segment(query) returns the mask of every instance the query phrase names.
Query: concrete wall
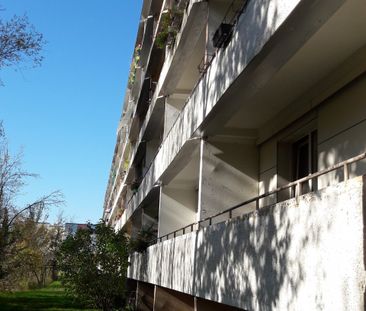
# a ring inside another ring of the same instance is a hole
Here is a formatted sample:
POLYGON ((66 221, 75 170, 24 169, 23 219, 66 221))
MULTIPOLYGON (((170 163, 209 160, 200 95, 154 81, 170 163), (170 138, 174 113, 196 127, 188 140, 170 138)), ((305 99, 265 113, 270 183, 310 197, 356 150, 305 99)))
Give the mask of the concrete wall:
POLYGON ((243 311, 243 309, 239 309, 234 307, 218 303, 211 301, 206 300, 198 298, 196 300, 196 310, 194 311, 243 311))
MULTIPOLYGON (((319 169, 323 169, 342 161, 360 154, 366 152, 366 141, 365 137, 366 129, 366 74, 363 74, 353 82, 339 91, 325 102, 319 109, 318 116, 318 147, 319 157, 318 159, 319 169)), ((322 187, 335 182, 343 181, 343 171, 338 171, 327 175, 319 180, 319 186, 322 187)), ((350 176, 358 176, 366 173, 366 161, 352 165, 350 169, 350 176)))
POLYGON ((250 310, 363 310, 365 287, 363 201, 363 179, 359 177, 331 187, 280 203, 245 217, 219 224, 154 245, 143 254, 134 254, 131 258, 131 264, 128 274, 130 278, 155 284, 202 298, 250 310))
POLYGON ((188 295, 178 292, 167 289, 162 288, 157 286, 155 292, 155 296, 154 311, 194 311, 194 298, 188 295))
POLYGON ((146 142, 146 148, 145 161, 145 165, 143 170, 143 174, 145 174, 154 158, 156 155, 156 154, 161 142, 161 139, 159 138, 155 139, 153 139, 146 142))
POLYGON ((177 118, 185 102, 183 99, 167 98, 165 103, 164 124, 164 133, 163 137, 165 138, 166 137, 177 118))
MULTIPOLYGON (((182 147, 193 135, 232 83, 264 46, 275 32, 292 12, 300 1, 298 0, 290 0, 286 1, 278 0, 264 0, 259 2, 254 1, 250 1, 245 12, 240 18, 232 40, 226 49, 218 54, 213 61, 206 74, 198 84, 169 134, 164 141, 160 150, 149 171, 143 181, 138 193, 131 202, 122 220, 124 224, 137 208, 176 156, 182 147), (256 20, 259 15, 261 20, 256 20), (243 41, 242 38, 249 38, 243 41)), ((266 75, 266 79, 270 79, 270 75, 266 75)), ((257 83, 264 83, 264 79, 262 81, 257 83)), ((226 102, 226 108, 229 108, 226 102)))
MULTIPOLYGON (((274 136, 259 146, 260 160, 259 193, 261 194, 272 190, 291 181, 288 176, 291 172, 284 172, 285 169, 291 170, 291 144, 301 136, 315 129, 317 130, 318 136, 317 140, 318 170, 321 170, 360 154, 366 152, 366 142, 365 138, 366 128, 366 75, 364 74, 359 77, 334 94, 312 111, 302 118, 295 121, 291 126, 281 130, 274 136)), ((318 183, 318 188, 320 189, 328 185, 343 181, 343 169, 329 173, 319 178, 318 183)), ((366 160, 350 166, 350 177, 359 176, 366 173, 366 160)), ((276 196, 262 200, 261 207, 276 202, 276 196)), ((282 199, 280 195, 278 199, 282 199)))
MULTIPOLYGON (((260 195, 273 190, 277 188, 277 140, 273 139, 259 146, 259 178, 258 191, 260 195)), ((260 205, 261 207, 276 203, 276 194, 271 196, 260 200, 260 205)))
MULTIPOLYGON (((254 141, 249 141, 245 143, 204 142, 203 148, 201 173, 202 175, 200 187, 200 219, 206 218, 237 204, 254 197, 257 195, 258 171, 258 159, 257 148, 254 141)), ((244 208, 248 211, 252 210, 253 206, 244 208)), ((214 219, 215 222, 220 219, 214 219)))
POLYGON ((153 285, 141 282, 138 282, 137 287, 137 300, 136 302, 137 310, 142 311, 148 311, 153 310, 154 302, 154 290, 155 290, 153 285))
POLYGON ((158 235, 162 236, 196 221, 197 209, 197 192, 193 189, 180 189, 167 187, 163 187, 161 191, 160 207, 159 212, 159 230, 158 235))

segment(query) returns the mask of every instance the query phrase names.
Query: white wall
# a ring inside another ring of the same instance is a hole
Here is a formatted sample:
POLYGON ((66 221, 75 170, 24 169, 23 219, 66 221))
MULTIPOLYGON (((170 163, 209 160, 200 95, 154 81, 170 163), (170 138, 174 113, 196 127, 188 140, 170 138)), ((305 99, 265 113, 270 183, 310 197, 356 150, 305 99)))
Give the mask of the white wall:
POLYGON ((163 137, 165 138, 166 137, 177 118, 184 105, 185 101, 184 99, 179 99, 171 97, 167 97, 165 102, 164 121, 164 133, 163 137))
POLYGON ((166 187, 162 187, 161 194, 159 214, 159 237, 172 232, 196 221, 197 205, 197 192, 193 189, 181 189, 166 187))
MULTIPOLYGON (((259 178, 258 191, 260 195, 273 190, 277 188, 277 143, 275 139, 273 139, 262 144, 259 148, 259 178)), ((276 203, 276 194, 271 196, 260 200, 260 207, 261 207, 276 203)))
MULTIPOLYGON (((360 77, 330 98, 319 108, 318 121, 318 137, 319 146, 318 144, 319 157, 318 159, 319 169, 323 169, 347 159, 366 152, 366 76, 365 74, 360 77)), ((343 180, 343 171, 336 171, 319 179, 319 186, 322 187, 335 182, 343 180)), ((350 176, 357 176, 366 173, 366 162, 364 161, 357 164, 352 165, 350 169, 350 176)))
POLYGON ((250 310, 340 310, 364 310, 365 272, 364 262, 363 183, 362 178, 358 177, 347 182, 331 186, 322 190, 280 203, 270 208, 262 209, 259 214, 255 213, 226 223, 222 223, 157 244, 149 248, 145 254, 134 254, 131 258, 131 265, 127 274, 130 278, 148 282, 196 296, 250 310))
MULTIPOLYGON (((201 202, 200 211, 200 219, 206 218, 246 200, 253 198, 257 195, 258 169, 258 157, 257 148, 254 141, 249 141, 245 143, 204 142, 202 158, 202 175, 200 187, 201 202)), ((244 210, 251 211, 254 206, 247 206, 244 210)), ((218 222, 220 217, 213 219, 213 222, 218 222)))
POLYGON ((203 79, 199 83, 169 134, 164 141, 162 146, 153 164, 144 179, 138 193, 128 208, 122 223, 126 221, 150 191, 151 189, 174 159, 182 147, 191 137, 208 115, 231 84, 246 67, 249 63, 259 52, 272 35, 292 12, 300 0, 291 0, 285 1, 275 0, 264 0, 259 3, 254 1, 250 1, 246 10, 240 19, 237 30, 233 33, 233 38, 227 48, 216 56, 203 79), (260 11, 266 11, 259 21, 253 24, 253 21, 260 11), (248 40, 242 40, 243 37, 248 37, 248 40), (213 89, 215 92, 208 92, 213 89))
MULTIPOLYGON (((279 147, 282 142, 291 142, 290 137, 297 137, 300 132, 304 134, 315 128, 318 134, 317 142, 318 164, 318 171, 360 154, 366 152, 366 75, 363 75, 358 78, 337 92, 320 105, 309 114, 298 120, 288 128, 284 129, 269 140, 260 145, 260 172, 259 193, 261 194, 276 188, 291 181, 278 173, 280 170, 279 163, 288 162, 291 157, 291 148, 281 153, 279 147)), ((343 181, 343 168, 323 176, 318 179, 318 188, 320 189, 328 185, 343 181)), ((366 173, 366 161, 362 161, 357 164, 350 165, 350 177, 360 176, 366 173)), ((261 206, 263 206, 274 203, 276 200, 275 196, 263 200, 261 206)))

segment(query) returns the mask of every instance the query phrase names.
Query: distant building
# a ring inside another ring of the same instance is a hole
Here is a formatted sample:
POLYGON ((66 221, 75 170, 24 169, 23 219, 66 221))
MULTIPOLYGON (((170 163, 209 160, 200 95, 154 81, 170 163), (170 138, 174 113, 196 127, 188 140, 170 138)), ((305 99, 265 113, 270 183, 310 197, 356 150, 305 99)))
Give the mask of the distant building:
POLYGON ((105 200, 103 218, 112 226, 134 236, 143 228, 152 227, 157 230, 156 238, 145 253, 131 255, 128 277, 138 292, 137 308, 143 310, 365 310, 365 279, 366 115, 366 0, 144 0, 129 78, 105 200))
POLYGON ((78 230, 83 230, 88 229, 88 226, 93 226, 91 227, 95 226, 90 224, 69 223, 65 223, 64 230, 64 235, 65 237, 69 235, 75 235, 78 230))

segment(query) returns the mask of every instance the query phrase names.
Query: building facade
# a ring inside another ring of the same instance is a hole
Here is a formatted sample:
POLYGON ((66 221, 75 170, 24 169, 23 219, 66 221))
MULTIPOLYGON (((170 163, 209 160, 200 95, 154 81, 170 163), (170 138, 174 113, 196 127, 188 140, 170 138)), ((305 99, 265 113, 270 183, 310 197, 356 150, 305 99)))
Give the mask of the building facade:
POLYGON ((137 289, 137 304, 139 310, 365 310, 365 232, 366 112, 366 1, 357 0, 144 0, 130 73, 105 200, 103 218, 117 229, 123 228, 132 237, 147 229, 155 236, 146 251, 132 255, 128 276, 137 289))

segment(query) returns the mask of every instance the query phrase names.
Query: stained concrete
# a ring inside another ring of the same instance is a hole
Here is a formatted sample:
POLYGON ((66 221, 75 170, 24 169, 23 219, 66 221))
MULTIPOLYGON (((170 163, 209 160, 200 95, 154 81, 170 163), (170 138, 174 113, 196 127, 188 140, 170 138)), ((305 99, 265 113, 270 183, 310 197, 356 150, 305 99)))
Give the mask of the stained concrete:
POLYGON ((130 278, 151 283, 206 299, 250 310, 363 310, 365 283, 363 215, 363 182, 361 176, 345 182, 277 204, 241 218, 211 226, 155 245, 149 248, 145 254, 134 254, 131 258, 131 264, 128 274, 130 278))

